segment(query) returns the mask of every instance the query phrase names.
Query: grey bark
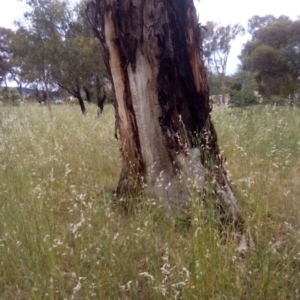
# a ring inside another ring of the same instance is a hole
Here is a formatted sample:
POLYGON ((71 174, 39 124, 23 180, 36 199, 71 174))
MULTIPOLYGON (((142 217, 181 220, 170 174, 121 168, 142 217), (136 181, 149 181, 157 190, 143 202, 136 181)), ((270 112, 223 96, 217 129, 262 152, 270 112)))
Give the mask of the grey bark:
POLYGON ((115 98, 116 113, 119 129, 123 165, 117 192, 119 197, 123 199, 129 194, 135 195, 145 183, 148 191, 152 196, 163 199, 171 210, 188 210, 193 193, 196 192, 201 200, 211 185, 216 198, 215 206, 220 210, 220 223, 234 223, 241 233, 244 227, 240 208, 230 186, 217 143, 217 136, 210 117, 209 90, 200 49, 201 44, 200 27, 194 5, 192 0, 96 0, 88 2, 87 15, 95 33, 103 45, 105 62, 112 79, 115 98))

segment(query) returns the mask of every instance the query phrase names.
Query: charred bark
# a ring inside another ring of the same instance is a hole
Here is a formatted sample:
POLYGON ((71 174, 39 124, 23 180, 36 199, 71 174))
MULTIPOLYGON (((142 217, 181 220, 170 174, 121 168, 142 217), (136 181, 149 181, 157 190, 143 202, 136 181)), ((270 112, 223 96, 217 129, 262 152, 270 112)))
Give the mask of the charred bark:
POLYGON ((234 196, 225 171, 217 142, 217 136, 210 117, 209 90, 201 52, 200 28, 195 8, 192 0, 100 0, 95 0, 88 3, 87 14, 94 31, 104 47, 104 59, 112 78, 117 119, 119 127, 123 166, 117 192, 120 198, 137 193, 145 183, 149 192, 154 196, 165 199, 171 208, 183 207, 188 208, 191 197, 192 186, 202 198, 208 188, 209 181, 218 200, 215 205, 220 208, 222 222, 237 222, 242 232, 243 224, 239 206, 234 196))

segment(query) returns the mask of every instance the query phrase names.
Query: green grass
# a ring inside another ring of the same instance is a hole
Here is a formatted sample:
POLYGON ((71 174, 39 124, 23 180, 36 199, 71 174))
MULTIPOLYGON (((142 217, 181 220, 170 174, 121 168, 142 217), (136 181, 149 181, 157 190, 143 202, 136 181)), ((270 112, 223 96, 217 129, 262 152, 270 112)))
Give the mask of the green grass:
POLYGON ((98 120, 95 106, 88 106, 89 114, 83 118, 77 106, 67 106, 53 107, 53 117, 49 115, 46 107, 29 105, 17 107, 0 107, 0 299, 277 299, 296 299, 300 297, 300 218, 299 214, 300 176, 300 110, 258 107, 242 112, 232 109, 215 109, 213 116, 219 137, 219 144, 227 159, 226 166, 255 241, 255 249, 249 251, 244 259, 239 257, 234 243, 222 244, 213 221, 201 218, 203 214, 200 207, 195 206, 192 212, 192 225, 190 229, 180 228, 173 218, 165 214, 163 207, 145 196, 132 215, 126 216, 112 206, 112 197, 117 184, 120 168, 119 146, 114 137, 114 114, 111 106, 106 107, 103 115, 98 120))

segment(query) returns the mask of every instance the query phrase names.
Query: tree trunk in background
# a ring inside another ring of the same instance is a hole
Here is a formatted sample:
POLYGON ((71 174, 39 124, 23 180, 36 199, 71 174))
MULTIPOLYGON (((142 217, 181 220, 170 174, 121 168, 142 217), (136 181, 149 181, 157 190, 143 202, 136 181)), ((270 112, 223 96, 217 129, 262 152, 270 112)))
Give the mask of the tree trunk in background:
POLYGON ((58 86, 65 90, 70 94, 76 98, 78 99, 79 105, 81 109, 82 114, 84 115, 86 114, 86 110, 85 106, 84 101, 81 95, 81 90, 79 85, 75 87, 69 88, 59 83, 56 84, 60 85, 58 86))
POLYGON ((112 77, 120 136, 120 140, 123 164, 117 192, 119 198, 125 198, 129 195, 136 195, 144 183, 152 196, 164 199, 172 210, 189 209, 192 189, 202 196, 211 188, 216 196, 216 205, 221 212, 221 223, 234 222, 241 232, 243 231, 243 221, 240 213, 240 209, 227 178, 218 146, 216 133, 210 117, 209 92, 205 70, 200 51, 201 41, 201 31, 195 8, 192 0, 98 0, 88 3, 87 14, 96 35, 102 43, 105 51, 104 59, 112 77))
POLYGON ((43 86, 44 84, 43 91, 43 100, 47 106, 49 110, 50 114, 51 115, 52 115, 51 102, 51 100, 49 94, 49 84, 48 75, 44 73, 42 79, 43 77, 43 86))
POLYGON ((87 102, 90 103, 91 103, 91 94, 87 87, 83 87, 83 89, 86 95, 87 102))
POLYGON ((294 103, 295 93, 291 93, 289 96, 290 100, 289 98, 289 104, 290 108, 293 108, 294 107, 294 103))
POLYGON ((84 115, 86 114, 86 110, 85 106, 84 101, 81 95, 80 86, 76 86, 78 87, 72 89, 74 97, 76 97, 78 100, 83 116, 84 115))
POLYGON ((104 105, 104 103, 106 99, 106 94, 104 85, 102 80, 98 74, 96 77, 96 86, 97 100, 97 104, 99 111, 98 117, 103 111, 104 105))
POLYGON ((20 95, 20 99, 22 103, 24 101, 23 92, 23 88, 22 83, 15 80, 17 82, 18 86, 18 91, 20 95))

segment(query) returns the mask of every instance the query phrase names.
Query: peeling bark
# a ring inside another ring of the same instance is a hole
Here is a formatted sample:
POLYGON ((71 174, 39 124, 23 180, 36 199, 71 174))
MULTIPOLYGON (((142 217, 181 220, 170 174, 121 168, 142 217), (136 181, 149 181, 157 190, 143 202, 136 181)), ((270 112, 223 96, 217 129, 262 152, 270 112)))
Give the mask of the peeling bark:
POLYGON ((173 0, 95 0, 88 3, 87 15, 95 33, 103 45, 105 62, 112 79, 117 119, 119 126, 121 149, 123 165, 117 192, 120 198, 136 194, 144 182, 153 196, 165 199, 169 207, 174 208, 183 207, 188 209, 191 197, 191 184, 202 197, 208 189, 208 181, 217 197, 216 205, 220 210, 222 223, 237 221, 239 229, 243 232, 243 222, 239 206, 233 193, 223 165, 217 142, 217 136, 210 117, 209 90, 201 52, 200 27, 194 5, 192 0, 173 0))

